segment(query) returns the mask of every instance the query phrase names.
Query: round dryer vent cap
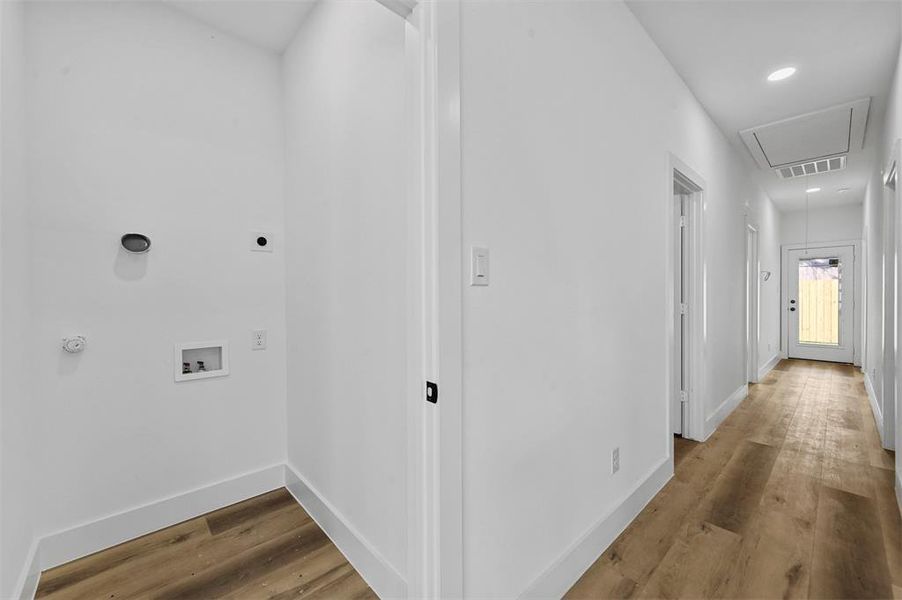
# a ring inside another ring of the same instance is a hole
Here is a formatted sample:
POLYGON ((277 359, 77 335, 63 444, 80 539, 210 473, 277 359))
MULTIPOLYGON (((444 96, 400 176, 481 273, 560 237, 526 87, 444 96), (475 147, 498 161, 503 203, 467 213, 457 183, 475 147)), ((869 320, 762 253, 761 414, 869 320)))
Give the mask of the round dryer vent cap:
POLYGON ((135 233, 127 233, 122 236, 121 241, 122 246, 127 252, 140 254, 148 252, 151 244, 149 237, 143 234, 135 233))

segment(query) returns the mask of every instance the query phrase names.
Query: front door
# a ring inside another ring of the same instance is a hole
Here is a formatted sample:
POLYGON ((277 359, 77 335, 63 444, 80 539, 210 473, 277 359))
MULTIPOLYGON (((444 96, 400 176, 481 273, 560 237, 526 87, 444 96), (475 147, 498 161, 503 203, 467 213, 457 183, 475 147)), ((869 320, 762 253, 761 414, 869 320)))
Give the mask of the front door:
POLYGON ((790 358, 797 358, 848 363, 853 361, 854 342, 853 325, 854 247, 850 246, 789 250, 787 263, 788 277, 788 354, 790 358))

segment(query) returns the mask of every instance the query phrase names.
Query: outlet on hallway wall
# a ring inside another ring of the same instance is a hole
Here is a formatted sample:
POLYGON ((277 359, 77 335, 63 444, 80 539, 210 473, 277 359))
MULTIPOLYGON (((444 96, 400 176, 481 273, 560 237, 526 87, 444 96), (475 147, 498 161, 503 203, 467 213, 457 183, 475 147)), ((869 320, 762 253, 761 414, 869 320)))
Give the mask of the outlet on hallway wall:
POLYGON ((259 329, 252 332, 252 339, 251 350, 265 350, 267 345, 267 333, 265 329, 259 329))

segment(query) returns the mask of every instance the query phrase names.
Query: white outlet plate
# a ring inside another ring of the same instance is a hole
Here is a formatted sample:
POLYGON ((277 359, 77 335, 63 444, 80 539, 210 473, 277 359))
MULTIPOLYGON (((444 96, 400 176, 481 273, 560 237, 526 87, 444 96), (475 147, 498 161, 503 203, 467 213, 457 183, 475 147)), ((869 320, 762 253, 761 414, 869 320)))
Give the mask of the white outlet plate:
POLYGON ((265 350, 267 345, 267 331, 262 329, 252 331, 251 350, 265 350))
POLYGON ((260 230, 250 232, 250 237, 249 242, 251 251, 260 252, 273 252, 274 244, 274 239, 271 232, 260 230))

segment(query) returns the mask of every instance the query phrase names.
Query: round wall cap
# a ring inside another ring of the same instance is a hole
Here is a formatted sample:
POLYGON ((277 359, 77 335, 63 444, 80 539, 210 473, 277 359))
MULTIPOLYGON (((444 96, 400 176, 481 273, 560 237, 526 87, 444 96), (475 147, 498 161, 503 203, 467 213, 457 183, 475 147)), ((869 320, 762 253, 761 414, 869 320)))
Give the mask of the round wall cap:
POLYGON ((143 234, 137 233, 125 233, 121 239, 121 246, 127 251, 131 253, 139 254, 148 252, 151 244, 149 237, 143 234))

